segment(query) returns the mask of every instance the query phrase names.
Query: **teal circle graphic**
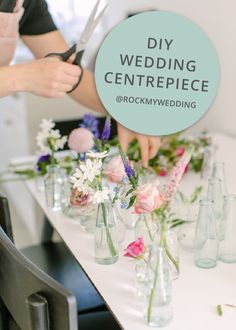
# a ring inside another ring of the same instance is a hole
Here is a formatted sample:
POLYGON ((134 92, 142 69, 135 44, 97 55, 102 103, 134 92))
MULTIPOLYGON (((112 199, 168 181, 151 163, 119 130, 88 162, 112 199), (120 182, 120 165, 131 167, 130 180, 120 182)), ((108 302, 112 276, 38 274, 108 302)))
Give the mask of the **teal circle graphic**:
POLYGON ((110 32, 100 47, 96 61, 95 72, 96 87, 100 98, 105 108, 116 120, 126 127, 139 133, 150 135, 166 135, 175 133, 187 128, 195 123, 204 115, 211 105, 216 94, 219 80, 219 65, 216 50, 206 34, 195 24, 185 17, 170 12, 156 11, 151 11, 136 15, 121 22, 110 32))

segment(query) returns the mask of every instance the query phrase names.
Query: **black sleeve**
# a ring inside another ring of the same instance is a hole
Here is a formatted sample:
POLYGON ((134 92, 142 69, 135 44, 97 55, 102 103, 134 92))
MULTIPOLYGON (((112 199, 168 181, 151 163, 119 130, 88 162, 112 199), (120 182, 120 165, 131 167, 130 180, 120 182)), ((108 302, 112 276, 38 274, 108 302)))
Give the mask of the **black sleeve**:
POLYGON ((48 10, 48 8, 47 4, 45 0, 25 0, 24 3, 25 12, 20 22, 20 27, 19 29, 20 35, 38 35, 46 33, 57 30, 57 29, 48 10))

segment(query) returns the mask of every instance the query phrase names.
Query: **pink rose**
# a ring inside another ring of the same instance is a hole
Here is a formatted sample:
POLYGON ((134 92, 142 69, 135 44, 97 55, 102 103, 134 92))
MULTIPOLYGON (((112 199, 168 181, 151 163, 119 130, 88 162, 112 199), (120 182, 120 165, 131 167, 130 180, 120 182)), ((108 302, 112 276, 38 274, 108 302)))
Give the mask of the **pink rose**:
POLYGON ((154 182, 142 185, 136 189, 135 194, 137 198, 136 202, 134 206, 135 213, 139 214, 143 214, 150 213, 156 209, 160 208, 163 203, 163 199, 159 188, 159 182, 160 181, 156 180, 154 182))
POLYGON ((117 183, 122 181, 123 177, 125 176, 125 172, 124 167, 121 156, 120 155, 112 158, 105 168, 104 174, 107 175, 107 176, 110 181, 113 182, 117 183))
POLYGON ((81 210, 82 212, 83 210, 85 211, 89 209, 92 205, 92 195, 88 192, 85 193, 80 191, 79 192, 77 188, 73 188, 71 194, 70 198, 70 202, 72 206, 81 210))
POLYGON ((133 242, 129 244, 125 250, 124 256, 135 258, 140 257, 145 251, 145 249, 144 240, 142 236, 141 238, 139 238, 133 242))
POLYGON ((177 148, 176 153, 178 157, 180 157, 184 154, 185 150, 184 148, 180 146, 180 147, 177 148))
POLYGON ((82 153, 86 152, 92 148, 94 144, 94 139, 93 135, 88 129, 84 128, 76 128, 78 129, 74 129, 70 134, 68 140, 68 144, 69 148, 78 152, 78 153, 82 153))

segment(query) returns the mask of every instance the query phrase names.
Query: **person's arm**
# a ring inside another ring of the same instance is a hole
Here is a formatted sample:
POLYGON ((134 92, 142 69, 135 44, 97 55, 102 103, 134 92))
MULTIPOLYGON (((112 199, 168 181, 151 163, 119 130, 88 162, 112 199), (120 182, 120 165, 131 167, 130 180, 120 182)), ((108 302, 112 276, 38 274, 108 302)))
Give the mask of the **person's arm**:
MULTIPOLYGON (((53 52, 63 52, 67 50, 68 46, 58 31, 54 31, 43 35, 35 36, 23 36, 22 38, 25 43, 32 51, 36 58, 42 58, 47 54, 53 52)), ((146 136, 133 132, 118 124, 118 133, 120 144, 124 151, 126 151, 130 142, 136 138, 140 145, 142 156, 142 162, 145 167, 148 165, 148 160, 155 156, 160 146, 160 139, 157 137, 146 136)), ((93 110, 104 113, 106 112, 98 96, 93 75, 88 70, 84 70, 83 77, 79 85, 74 92, 69 95, 81 104, 93 110)), ((70 64, 66 64, 72 67, 77 67, 70 64)))
MULTIPOLYGON (((24 42, 30 49, 32 51, 36 58, 42 58, 49 53, 60 52, 58 53, 68 50, 68 46, 67 44, 59 32, 60 31, 54 31, 49 33, 41 35, 35 36, 22 36, 22 39, 24 42)), ((84 69, 83 77, 79 85, 74 92, 69 95, 81 104, 89 108, 99 112, 105 113, 105 110, 98 97, 96 88, 93 74, 89 70, 84 69)))

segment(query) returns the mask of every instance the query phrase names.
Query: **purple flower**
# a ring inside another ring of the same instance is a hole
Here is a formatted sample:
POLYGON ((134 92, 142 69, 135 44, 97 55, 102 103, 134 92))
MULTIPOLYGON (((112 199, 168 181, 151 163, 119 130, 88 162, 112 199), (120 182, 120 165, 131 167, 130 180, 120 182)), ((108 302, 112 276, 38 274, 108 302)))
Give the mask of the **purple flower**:
POLYGON ((46 166, 50 164, 51 162, 51 155, 47 154, 48 155, 44 155, 40 156, 37 162, 37 170, 38 172, 42 172, 42 174, 45 174, 46 172, 46 166))
POLYGON ((82 122, 79 126, 79 127, 86 128, 92 132, 90 133, 93 133, 95 139, 98 139, 99 137, 99 132, 98 125, 99 121, 98 120, 94 115, 90 114, 85 114, 82 122))
POLYGON ((129 180, 132 176, 136 181, 136 176, 134 171, 130 164, 128 159, 124 152, 122 150, 120 146, 119 148, 120 154, 122 158, 123 163, 126 175, 127 175, 127 176, 129 180))
POLYGON ((101 136, 101 140, 104 145, 108 140, 109 140, 111 132, 111 120, 110 116, 107 116, 106 119, 103 130, 101 136))

